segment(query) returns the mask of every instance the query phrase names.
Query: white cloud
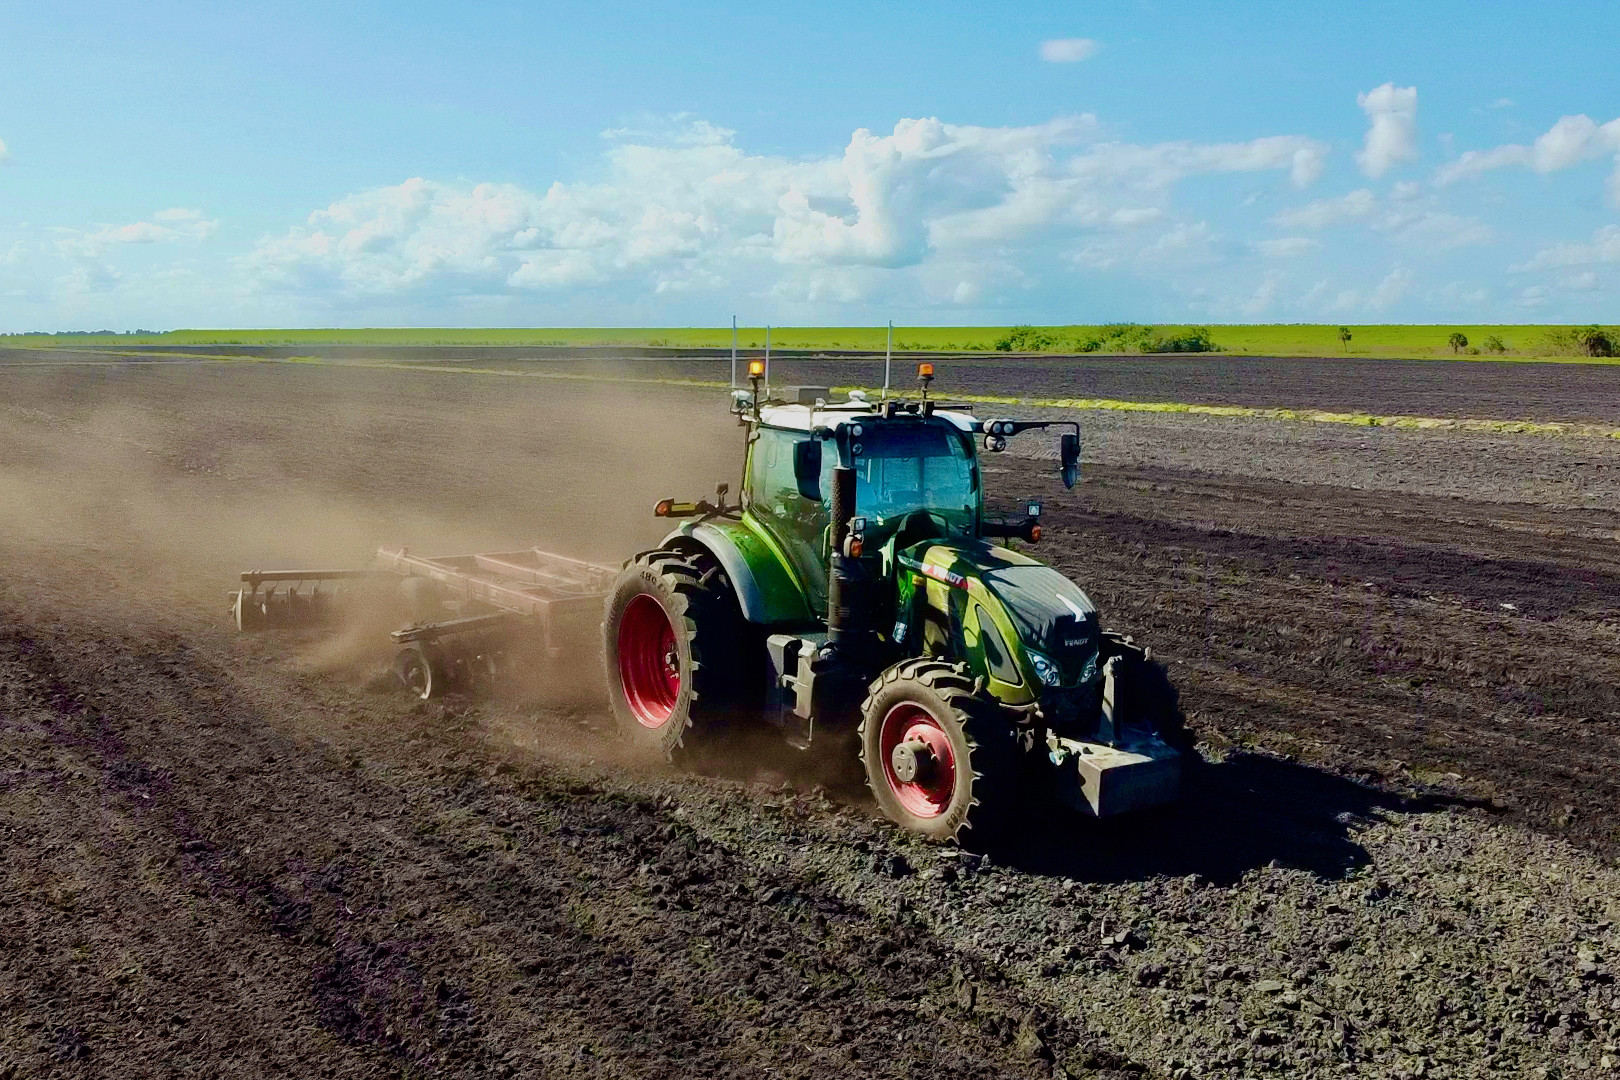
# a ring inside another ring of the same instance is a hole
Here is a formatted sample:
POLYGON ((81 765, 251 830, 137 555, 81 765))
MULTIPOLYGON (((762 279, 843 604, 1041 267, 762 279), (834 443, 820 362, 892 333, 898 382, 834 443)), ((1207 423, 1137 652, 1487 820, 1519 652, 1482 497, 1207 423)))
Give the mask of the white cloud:
POLYGON ((859 132, 824 153, 794 157, 750 149, 736 132, 694 117, 641 118, 609 131, 577 179, 535 185, 417 178, 344 196, 234 255, 206 241, 221 225, 200 209, 181 206, 68 229, 9 222, 0 233, 0 292, 12 323, 45 312, 127 312, 133 326, 156 304, 179 323, 229 311, 241 322, 386 322, 403 316, 516 324, 567 321, 583 309, 606 321, 676 323, 762 300, 774 321, 822 321, 894 311, 937 309, 946 321, 1089 317, 1176 321, 1193 313, 1217 320, 1342 312, 1487 316, 1490 305, 1539 305, 1538 319, 1577 318, 1616 286, 1620 219, 1571 199, 1569 243, 1548 236, 1512 256, 1484 260, 1449 253, 1496 243, 1492 227, 1515 236, 1539 222, 1518 214, 1516 184, 1478 200, 1477 216, 1455 212, 1463 195, 1443 185, 1508 167, 1550 174, 1620 155, 1620 125, 1572 115, 1518 144, 1470 150, 1418 183, 1396 168, 1416 153, 1415 90, 1387 84, 1359 97, 1370 123, 1356 162, 1375 179, 1354 190, 1297 195, 1298 206, 1275 205, 1285 186, 1319 186, 1330 147, 1308 136, 1283 134, 1226 142, 1130 142, 1089 114, 1024 126, 984 127, 920 118, 859 132), (1243 222, 1269 201, 1270 227, 1252 235, 1243 222), (1198 184, 1197 177, 1242 174, 1242 184, 1198 184))
POLYGON ((1391 270, 1372 292, 1367 299, 1367 307, 1376 310, 1385 309, 1395 304, 1407 294, 1413 282, 1413 276, 1410 271, 1398 267, 1391 270))
POLYGON ((1145 189, 1165 187, 1196 174, 1287 170, 1295 187, 1306 187, 1320 176, 1329 147, 1317 140, 1296 136, 1272 136, 1239 143, 1202 144, 1183 141, 1149 145, 1101 144, 1072 163, 1075 174, 1096 178, 1109 178, 1134 183, 1145 189))
POLYGON ((1241 305, 1243 313, 1248 316, 1259 316, 1270 309, 1276 301, 1282 276, 1275 270, 1267 272, 1253 295, 1241 305))
POLYGON ((1546 132, 1536 138, 1531 145, 1507 144, 1481 151, 1468 151, 1436 171, 1434 182, 1442 186, 1506 167, 1524 167, 1545 175, 1610 155, 1615 155, 1615 168, 1609 179, 1610 199, 1620 206, 1620 118, 1601 125, 1584 114, 1563 116, 1546 132))
POLYGON ((1043 61, 1055 63, 1072 63, 1086 60, 1097 54, 1100 47, 1095 40, 1084 38, 1047 39, 1040 44, 1039 55, 1043 61))
POLYGON ((1364 139, 1363 149, 1355 156, 1363 173, 1371 178, 1379 178, 1400 162, 1415 158, 1418 154, 1416 136, 1417 91, 1415 87, 1398 88, 1391 82, 1357 96, 1357 102, 1369 119, 1369 127, 1364 139))
POLYGON ((1393 186, 1389 201, 1381 201, 1369 188, 1358 189, 1338 197, 1315 201, 1304 206, 1281 211, 1270 219, 1272 223, 1283 227, 1317 229, 1357 222, 1408 245, 1434 251, 1488 243, 1494 237, 1489 227, 1476 219, 1458 216, 1442 210, 1430 199, 1426 199, 1417 184, 1400 183, 1393 186))
POLYGON ((1123 208, 1115 210, 1109 215, 1109 220, 1112 224, 1127 228, 1143 225, 1160 219, 1164 216, 1164 212, 1161 208, 1153 207, 1143 208, 1123 208))
POLYGON ((1320 247, 1320 241, 1310 237, 1293 236, 1259 241, 1254 244, 1255 249, 1265 258, 1290 258, 1300 256, 1320 247))
POLYGON ((1447 310, 1468 309, 1476 309, 1485 305, 1489 297, 1489 290, 1474 283, 1451 281, 1429 295, 1431 300, 1447 310))
POLYGON ((602 138, 611 142, 649 141, 654 144, 697 146, 722 145, 731 142, 736 135, 735 131, 685 113, 677 113, 666 117, 649 116, 641 126, 606 129, 600 133, 602 138))
POLYGON ((1527 262, 1509 269, 1514 272, 1522 272, 1606 263, 1620 262, 1620 225, 1607 225, 1595 230, 1590 243, 1561 243, 1542 249, 1527 262))
POLYGON ((1601 126, 1583 114, 1563 117, 1547 132, 1537 138, 1533 144, 1531 167, 1542 174, 1557 171, 1606 154, 1620 151, 1620 119, 1601 126))
POLYGON ((76 295, 107 293, 117 287, 123 275, 110 265, 87 259, 78 261, 67 273, 58 279, 58 285, 65 293, 76 295))
MULTIPOLYGON (((1382 311, 1395 305, 1408 295, 1414 282, 1414 275, 1405 268, 1397 266, 1391 270, 1366 295, 1355 289, 1346 289, 1338 292, 1331 304, 1327 305, 1327 310, 1335 312, 1368 311, 1382 311)), ((1323 281, 1313 288, 1307 297, 1307 301, 1325 295, 1327 283, 1323 281)))
POLYGON ((868 273, 822 273, 831 269, 918 270, 911 284, 931 302, 967 303, 985 287, 980 278, 939 270, 996 258, 1012 264, 1062 250, 1065 239, 1141 228, 1170 218, 1167 228, 1144 249, 1151 255, 1192 227, 1174 222, 1170 197, 1177 182, 1198 174, 1283 170, 1299 183, 1314 178, 1327 147, 1311 139, 1284 135, 1223 144, 1098 142, 1100 124, 1084 114, 1030 126, 995 128, 948 124, 934 118, 901 120, 887 135, 858 129, 840 155, 800 160, 746 153, 728 130, 701 123, 694 134, 614 131, 604 179, 593 183, 555 183, 542 193, 507 184, 456 185, 419 178, 342 198, 287 232, 263 238, 241 264, 258 287, 315 296, 392 294, 429 286, 468 297, 526 290, 557 292, 616 281, 641 282, 658 294, 698 284, 719 290, 741 283, 785 298, 852 300, 868 294, 879 280, 868 273))
POLYGON ((1529 166, 1534 158, 1530 147, 1519 145, 1505 145, 1486 151, 1466 150, 1457 160, 1443 165, 1436 171, 1434 180, 1437 185, 1443 186, 1493 170, 1510 166, 1529 166))
POLYGON ((202 212, 194 209, 176 208, 157 212, 151 221, 141 221, 120 225, 105 225, 92 229, 59 229, 58 247, 64 254, 96 257, 112 246, 173 243, 187 240, 202 240, 212 235, 218 227, 217 220, 207 219, 202 212))
POLYGON ((1513 100, 1506 97, 1500 97, 1489 104, 1487 108, 1493 110, 1498 110, 1512 108, 1515 104, 1513 100))
POLYGON ((9 160, 9 151, 4 141, 0 139, 0 164, 3 164, 9 160))
POLYGON ((190 227, 194 228, 203 224, 206 220, 206 216, 203 211, 191 208, 171 208, 159 211, 152 216, 154 221, 171 224, 178 228, 183 227, 190 227))
POLYGON ((1122 267, 1141 270, 1174 266, 1206 265, 1222 260, 1217 235, 1207 222, 1178 222, 1145 243, 1136 237, 1107 237, 1085 244, 1068 256, 1070 263, 1086 269, 1104 271, 1122 267))
POLYGON ((1370 218, 1377 210, 1377 198, 1370 189, 1357 189, 1343 196, 1316 201, 1301 207, 1283 211, 1273 216, 1272 223, 1286 227, 1321 228, 1349 221, 1370 218))

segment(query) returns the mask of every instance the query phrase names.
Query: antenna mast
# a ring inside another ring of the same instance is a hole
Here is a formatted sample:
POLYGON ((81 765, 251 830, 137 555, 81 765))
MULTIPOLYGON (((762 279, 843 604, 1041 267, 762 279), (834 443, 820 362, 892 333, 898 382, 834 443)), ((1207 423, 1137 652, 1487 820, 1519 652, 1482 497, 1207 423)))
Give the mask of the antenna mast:
POLYGON ((893 336, 893 322, 889 319, 887 329, 885 364, 885 375, 882 396, 880 400, 886 400, 889 392, 891 381, 890 375, 891 371, 893 336))

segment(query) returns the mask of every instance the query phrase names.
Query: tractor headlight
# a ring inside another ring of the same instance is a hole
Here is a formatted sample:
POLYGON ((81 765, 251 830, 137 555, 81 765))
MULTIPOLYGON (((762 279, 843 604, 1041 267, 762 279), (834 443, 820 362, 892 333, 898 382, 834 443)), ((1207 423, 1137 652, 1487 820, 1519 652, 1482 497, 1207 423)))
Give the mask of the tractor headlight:
POLYGON ((1061 673, 1058 665, 1046 657, 1032 650, 1026 650, 1035 674, 1042 684, 1049 687, 1060 687, 1062 683, 1061 673))

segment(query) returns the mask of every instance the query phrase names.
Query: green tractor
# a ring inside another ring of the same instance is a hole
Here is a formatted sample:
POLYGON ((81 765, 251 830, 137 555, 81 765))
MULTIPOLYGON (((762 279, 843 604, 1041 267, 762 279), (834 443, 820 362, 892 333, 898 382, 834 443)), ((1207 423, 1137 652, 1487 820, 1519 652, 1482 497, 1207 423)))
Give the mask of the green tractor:
POLYGON ((928 399, 933 365, 921 365, 921 399, 871 402, 859 390, 834 403, 827 387, 794 387, 784 396, 762 396, 758 364, 751 366, 752 391, 734 391, 732 409, 748 434, 740 503, 727 506, 725 484, 714 502, 659 502, 657 515, 685 520, 657 547, 626 562, 607 597, 604 626, 606 681, 618 727, 627 738, 671 761, 692 757, 741 719, 762 717, 791 744, 838 767, 859 764, 878 807, 897 824, 934 839, 986 843, 1042 793, 1098 818, 1168 803, 1178 797, 1182 764, 1191 742, 1163 668, 1129 638, 1104 630, 1087 595, 1059 572, 1006 545, 1040 539, 1040 503, 1030 502, 1021 521, 992 521, 986 515, 978 451, 1001 452, 1019 432, 1058 427, 1062 480, 1072 488, 1078 474, 1079 432, 1073 422, 976 419, 966 407, 928 399))

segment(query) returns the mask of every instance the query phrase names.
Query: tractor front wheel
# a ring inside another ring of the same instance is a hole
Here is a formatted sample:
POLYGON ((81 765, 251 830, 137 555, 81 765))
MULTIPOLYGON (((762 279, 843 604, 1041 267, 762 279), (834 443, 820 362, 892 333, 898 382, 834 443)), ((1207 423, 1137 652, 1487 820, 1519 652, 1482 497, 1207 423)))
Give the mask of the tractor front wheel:
POLYGON ((697 745, 725 725, 736 699, 742 625, 740 611, 721 566, 710 556, 662 549, 636 557, 620 572, 607 602, 603 628, 605 673, 611 707, 621 734, 632 743, 669 761, 690 757, 697 745))
POLYGON ((991 842, 1015 805, 1018 756, 1011 728, 992 700, 974 692, 974 682, 960 667, 932 658, 914 658, 894 665, 874 682, 862 707, 860 750, 868 785, 881 811, 897 824, 935 840, 982 846, 991 842))

